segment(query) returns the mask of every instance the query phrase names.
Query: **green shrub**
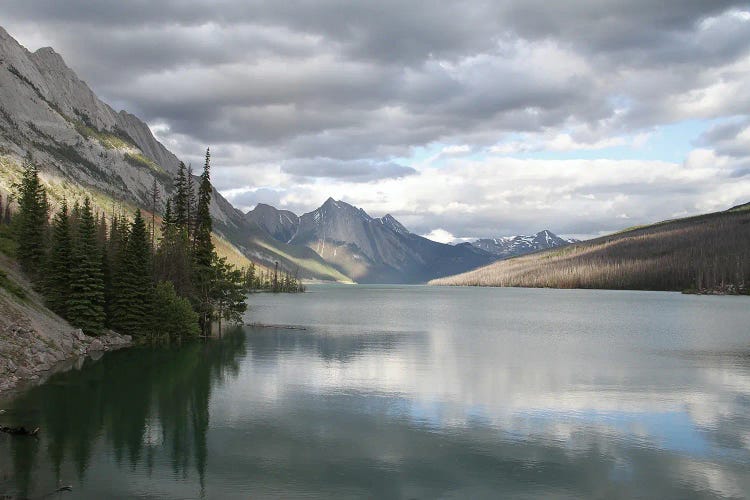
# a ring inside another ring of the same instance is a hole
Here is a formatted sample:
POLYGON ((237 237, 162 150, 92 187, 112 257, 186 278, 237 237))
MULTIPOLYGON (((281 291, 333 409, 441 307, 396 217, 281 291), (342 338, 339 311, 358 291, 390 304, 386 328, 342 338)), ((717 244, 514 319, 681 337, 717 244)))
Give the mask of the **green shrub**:
POLYGON ((167 341, 178 341, 188 338, 194 338, 199 335, 198 316, 187 299, 178 296, 171 282, 160 282, 156 287, 154 298, 154 327, 155 339, 167 341))

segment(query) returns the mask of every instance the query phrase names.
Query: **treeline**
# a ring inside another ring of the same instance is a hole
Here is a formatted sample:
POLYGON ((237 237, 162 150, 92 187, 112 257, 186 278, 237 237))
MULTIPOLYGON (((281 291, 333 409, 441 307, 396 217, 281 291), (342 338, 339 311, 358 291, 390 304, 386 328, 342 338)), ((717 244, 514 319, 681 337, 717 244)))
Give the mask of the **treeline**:
POLYGON ((617 289, 684 291, 695 291, 701 293, 750 293, 750 210, 711 214, 661 223, 612 235, 565 247, 501 261, 479 269, 455 276, 433 280, 431 284, 444 285, 617 289))
MULTIPOLYGON (((156 238, 154 214, 149 228, 140 210, 136 210, 131 219, 124 214, 112 214, 108 221, 105 214, 95 214, 89 197, 71 207, 64 201, 49 221, 50 206, 36 166, 28 161, 21 180, 16 187, 17 213, 13 216, 12 225, 17 245, 16 256, 22 268, 45 298, 51 309, 88 334, 99 335, 107 329, 130 335, 141 341, 179 341, 186 338, 211 335, 214 323, 222 330, 222 323, 239 323, 246 308, 247 272, 232 265, 217 255, 211 238, 212 224, 209 210, 212 188, 210 181, 210 153, 208 149, 196 196, 192 177, 181 163, 175 183, 174 195, 168 199, 159 238, 156 238)), ((153 197, 155 213, 158 190, 154 184, 153 197)))
POLYGON ((305 291, 305 287, 299 279, 296 273, 294 275, 284 270, 279 271, 279 266, 277 261, 273 271, 269 269, 263 270, 257 269, 253 263, 245 270, 245 282, 246 286, 249 291, 267 291, 275 293, 300 293, 305 291))

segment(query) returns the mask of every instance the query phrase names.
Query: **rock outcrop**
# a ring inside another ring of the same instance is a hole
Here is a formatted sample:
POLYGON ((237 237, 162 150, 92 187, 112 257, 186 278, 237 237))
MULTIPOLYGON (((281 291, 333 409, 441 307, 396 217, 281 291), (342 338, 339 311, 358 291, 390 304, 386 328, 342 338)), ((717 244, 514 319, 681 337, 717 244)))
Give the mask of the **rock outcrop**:
POLYGON ((111 331, 99 337, 86 336, 80 329, 75 329, 63 319, 44 307, 41 297, 33 291, 30 285, 11 261, 5 257, 0 256, 0 266, 6 277, 23 292, 22 298, 0 286, 0 392, 8 390, 25 381, 40 381, 47 374, 71 364, 70 362, 91 355, 132 345, 132 338, 127 335, 121 335, 111 331))

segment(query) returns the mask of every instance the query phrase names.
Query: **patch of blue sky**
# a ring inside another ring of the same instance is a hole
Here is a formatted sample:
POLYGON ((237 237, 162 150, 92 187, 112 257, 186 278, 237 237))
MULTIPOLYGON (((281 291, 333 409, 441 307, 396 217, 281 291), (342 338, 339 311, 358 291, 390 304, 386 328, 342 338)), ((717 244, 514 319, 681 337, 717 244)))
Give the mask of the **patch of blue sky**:
MULTIPOLYGON (((522 152, 504 155, 515 158, 556 160, 583 159, 635 160, 650 161, 660 161, 676 163, 682 163, 690 152, 698 146, 699 138, 708 130, 717 124, 726 120, 726 118, 705 120, 688 120, 666 125, 662 125, 649 130, 638 132, 648 134, 644 141, 633 141, 638 134, 624 136, 623 144, 593 149, 578 148, 563 151, 555 150, 545 150, 522 152)), ((521 136, 509 141, 522 140, 521 136)))
MULTIPOLYGON (((457 154, 445 154, 445 150, 459 145, 437 142, 414 148, 410 156, 394 159, 400 165, 441 167, 458 158, 464 161, 482 161, 489 157, 502 156, 521 159, 564 160, 579 159, 590 160, 599 159, 622 160, 660 161, 676 163, 682 163, 693 148, 704 147, 699 140, 704 133, 719 124, 732 119, 725 117, 715 119, 687 120, 671 124, 663 125, 647 130, 624 136, 623 144, 594 149, 578 148, 563 151, 547 149, 502 153, 492 152, 489 147, 469 146, 468 152, 457 154), (648 134, 643 140, 637 141, 633 139, 639 134, 648 134)), ((511 134, 497 145, 514 144, 524 140, 523 134, 511 134)))

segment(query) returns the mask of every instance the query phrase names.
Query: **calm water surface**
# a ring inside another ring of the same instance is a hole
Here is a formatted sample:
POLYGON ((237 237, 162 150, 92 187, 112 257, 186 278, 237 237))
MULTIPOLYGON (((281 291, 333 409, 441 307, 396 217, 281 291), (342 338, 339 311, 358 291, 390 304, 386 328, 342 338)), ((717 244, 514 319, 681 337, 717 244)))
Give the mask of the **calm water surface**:
POLYGON ((669 293, 364 286, 314 286, 304 295, 252 295, 248 321, 301 326, 307 329, 245 328, 219 342, 192 344, 176 350, 133 349, 105 355, 1 403, 0 425, 41 426, 40 439, 0 436, 0 496, 42 497, 64 483, 74 490, 47 498, 355 498, 535 498, 697 498, 750 496, 750 299, 727 297, 695 297, 669 293))

